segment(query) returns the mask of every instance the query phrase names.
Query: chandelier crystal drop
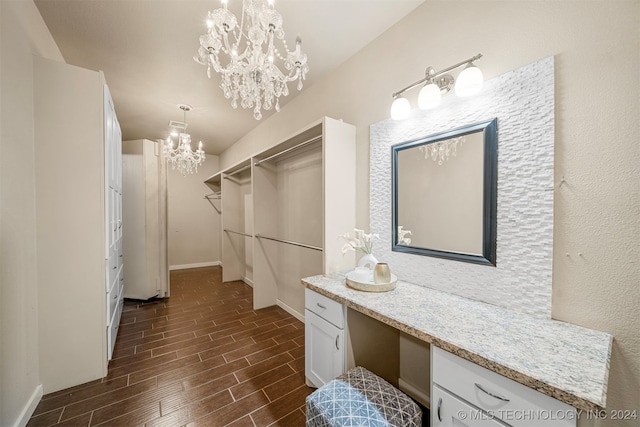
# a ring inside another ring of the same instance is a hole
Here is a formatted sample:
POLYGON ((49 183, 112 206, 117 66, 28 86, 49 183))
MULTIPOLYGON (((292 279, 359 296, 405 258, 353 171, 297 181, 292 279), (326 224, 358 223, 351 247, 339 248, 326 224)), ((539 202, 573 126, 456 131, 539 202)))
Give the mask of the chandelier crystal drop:
POLYGON ((195 152, 191 148, 191 136, 186 131, 187 126, 186 119, 186 112, 192 109, 189 105, 181 104, 177 106, 183 110, 183 115, 184 119, 183 126, 183 131, 178 134, 178 145, 174 148, 174 143, 170 135, 163 146, 163 153, 168 162, 170 162, 173 170, 178 170, 184 176, 191 174, 197 173, 197 168, 205 159, 205 154, 203 150, 203 144, 200 140, 198 148, 195 152))
POLYGON ((227 8, 227 0, 221 0, 223 7, 209 12, 207 18, 208 33, 199 37, 200 47, 193 60, 207 67, 207 76, 211 78, 212 70, 221 75, 220 87, 225 97, 231 100, 232 107, 237 108, 239 101, 242 108, 253 108, 254 119, 259 120, 263 117, 261 110, 280 110, 279 97, 288 95, 289 91, 287 83, 297 80, 297 89, 301 90, 308 71, 307 56, 301 50, 301 39, 297 36, 295 49, 290 51, 284 38, 283 21, 281 14, 274 9, 273 0, 242 0, 242 13, 240 21, 227 8), (283 70, 276 65, 277 60, 282 62, 283 70), (281 47, 276 47, 277 42, 281 47))
POLYGON ((449 160, 450 156, 457 157, 457 150, 465 141, 465 136, 452 138, 442 141, 420 146, 419 150, 424 152, 425 159, 431 159, 438 162, 438 165, 442 165, 445 161, 449 160))

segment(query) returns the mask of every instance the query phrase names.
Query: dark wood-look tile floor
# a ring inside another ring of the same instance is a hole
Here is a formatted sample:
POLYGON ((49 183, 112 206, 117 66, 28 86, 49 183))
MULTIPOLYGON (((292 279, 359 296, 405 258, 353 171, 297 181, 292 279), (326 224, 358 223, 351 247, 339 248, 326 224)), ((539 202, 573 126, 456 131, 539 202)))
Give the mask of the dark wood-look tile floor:
POLYGON ((304 384, 304 324, 278 307, 252 310, 252 288, 241 282, 222 283, 220 266, 177 271, 171 272, 171 298, 147 302, 125 301, 116 347, 105 378, 64 390, 45 395, 28 423, 29 427, 52 426, 232 426, 305 426, 304 401, 313 390, 304 384))

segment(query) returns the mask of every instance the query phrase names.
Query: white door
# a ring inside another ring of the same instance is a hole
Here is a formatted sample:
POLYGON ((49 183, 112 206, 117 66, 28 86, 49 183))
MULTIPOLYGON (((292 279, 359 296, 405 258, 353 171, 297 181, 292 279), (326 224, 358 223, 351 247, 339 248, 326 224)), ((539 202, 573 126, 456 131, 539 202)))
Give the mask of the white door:
POLYGON ((305 310, 305 373, 307 377, 316 387, 320 387, 345 372, 346 351, 344 330, 340 329, 308 310, 305 310))

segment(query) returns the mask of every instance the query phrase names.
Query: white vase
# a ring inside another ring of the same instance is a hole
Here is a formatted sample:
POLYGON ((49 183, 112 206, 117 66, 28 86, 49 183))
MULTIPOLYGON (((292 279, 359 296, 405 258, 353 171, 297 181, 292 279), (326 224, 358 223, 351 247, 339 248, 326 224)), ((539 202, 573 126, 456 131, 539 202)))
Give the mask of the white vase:
POLYGON ((375 266, 378 262, 378 261, 373 254, 369 253, 370 254, 365 254, 358 262, 358 267, 366 267, 372 270, 376 267, 375 266))

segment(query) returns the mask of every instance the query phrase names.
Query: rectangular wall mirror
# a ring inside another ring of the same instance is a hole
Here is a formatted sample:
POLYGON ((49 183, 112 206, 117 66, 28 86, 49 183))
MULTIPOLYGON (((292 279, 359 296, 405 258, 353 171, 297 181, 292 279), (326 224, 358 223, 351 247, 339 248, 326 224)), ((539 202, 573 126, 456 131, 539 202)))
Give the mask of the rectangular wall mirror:
POLYGON ((497 118, 487 121, 405 142, 392 146, 392 250, 396 251, 496 266, 497 163, 497 118))

